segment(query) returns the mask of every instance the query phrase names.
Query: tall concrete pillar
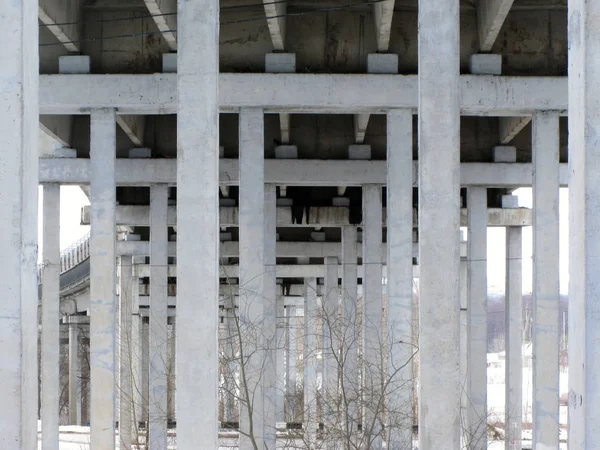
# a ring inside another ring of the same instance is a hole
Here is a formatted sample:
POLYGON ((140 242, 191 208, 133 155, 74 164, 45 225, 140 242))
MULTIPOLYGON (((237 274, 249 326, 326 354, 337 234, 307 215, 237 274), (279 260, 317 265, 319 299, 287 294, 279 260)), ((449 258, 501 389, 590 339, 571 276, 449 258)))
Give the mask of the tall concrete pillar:
POLYGON ((468 221, 468 321, 468 328, 467 341, 469 382, 468 393, 468 425, 467 440, 470 449, 477 450, 487 448, 487 299, 487 187, 469 187, 467 193, 468 221))
POLYGON ((59 372, 59 338, 60 316, 59 281, 60 271, 60 184, 46 184, 43 188, 43 260, 42 285, 42 320, 41 343, 41 396, 42 450, 58 450, 59 442, 59 405, 60 401, 59 372))
POLYGON ((283 373, 277 374, 278 366, 277 361, 278 352, 277 329, 277 311, 276 258, 276 185, 268 184, 264 186, 264 292, 263 297, 264 305, 264 323, 263 330, 266 352, 263 384, 264 406, 264 442, 265 448, 276 448, 276 435, 278 384, 278 379, 283 373))
MULTIPOLYGON (((469 378, 468 365, 468 265, 467 258, 461 257, 460 266, 460 333, 459 368, 460 392, 461 418, 461 427, 466 430, 469 430, 469 415, 468 413, 470 405, 468 397, 469 378)), ((469 433, 461 432, 461 448, 467 448, 468 444, 467 439, 469 433)), ((466 244, 466 240, 464 240, 461 231, 461 244, 466 244)))
POLYGON ((132 409, 133 417, 133 428, 134 432, 137 430, 141 421, 145 420, 142 410, 143 406, 142 385, 142 318, 139 313, 139 278, 133 278, 131 294, 132 302, 131 309, 132 307, 131 347, 129 357, 131 362, 132 378, 132 399, 133 405, 132 409))
POLYGON ((582 450, 593 449, 600 441, 600 387, 598 383, 600 336, 600 265, 598 259, 600 252, 600 178, 600 142, 598 138, 600 131, 600 79, 599 64, 600 46, 599 3, 581 0, 569 0, 569 146, 569 322, 569 415, 568 446, 570 450, 582 450))
POLYGON ((505 450, 521 450, 522 446, 522 341, 523 327, 522 308, 522 227, 506 227, 506 277, 505 300, 505 347, 506 351, 505 374, 505 428, 506 432, 505 443, 505 450))
POLYGON ((148 427, 150 395, 149 387, 150 373, 150 352, 149 341, 150 329, 149 318, 141 316, 141 342, 140 346, 141 372, 140 377, 141 385, 140 389, 141 397, 140 421, 145 423, 147 431, 148 427))
MULTIPOLYGON (((286 402, 285 406, 286 418, 286 422, 296 422, 297 375, 297 368, 296 364, 297 358, 298 339, 297 330, 298 325, 297 314, 297 307, 293 306, 286 306, 286 318, 287 328, 286 347, 287 351, 286 366, 286 402)), ((304 318, 306 321, 306 313, 304 318)))
POLYGON ((380 399, 383 394, 382 361, 384 353, 382 328, 382 257, 381 253, 382 235, 382 195, 381 186, 375 185, 363 185, 363 258, 362 262, 364 270, 363 285, 363 344, 364 358, 363 371, 364 377, 363 381, 364 391, 363 431, 372 448, 377 449, 381 448, 381 420, 383 416, 380 399))
POLYGON ((285 315, 285 308, 283 296, 276 297, 276 315, 277 319, 276 340, 276 374, 277 378, 276 391, 276 406, 275 417, 277 423, 285 422, 285 414, 286 370, 286 355, 287 351, 286 346, 286 330, 287 323, 285 315))
POLYGON ((253 449, 253 440, 260 449, 264 447, 263 443, 265 427, 263 386, 265 382, 264 359, 267 354, 264 350, 265 338, 263 327, 267 319, 265 315, 265 226, 264 153, 264 117, 262 108, 245 108, 240 110, 239 118, 240 166, 239 231, 240 277, 239 307, 241 320, 242 356, 240 363, 243 367, 240 382, 242 386, 242 402, 240 406, 240 450, 253 449))
POLYGON ((418 70, 419 194, 420 323, 420 345, 419 450, 445 449, 456 450, 460 448, 460 421, 459 340, 459 272, 460 260, 459 245, 460 171, 459 24, 459 2, 452 0, 420 0, 418 18, 419 65, 418 70))
POLYGON ((132 270, 133 256, 120 256, 120 283, 119 304, 120 326, 119 338, 120 380, 119 392, 120 400, 119 425, 119 438, 123 449, 127 450, 131 450, 132 438, 133 394, 133 384, 132 369, 134 353, 133 350, 132 319, 132 305, 133 301, 132 294, 133 289, 138 288, 137 278, 132 277, 132 270))
POLYGON ((235 310, 235 303, 233 295, 225 298, 225 309, 226 339, 225 346, 226 362, 225 373, 224 420, 227 422, 235 422, 237 415, 237 401, 238 395, 236 395, 236 377, 239 370, 239 365, 236 357, 239 339, 236 320, 237 314, 235 310))
POLYGON ((317 287, 316 278, 310 277, 304 280, 305 295, 304 302, 304 349, 303 353, 304 373, 304 407, 303 428, 305 435, 305 442, 309 450, 314 450, 316 447, 316 440, 319 423, 317 415, 317 369, 318 339, 316 331, 315 333, 318 312, 317 297, 317 287))
POLYGON ((338 260, 336 257, 325 257, 324 291, 322 297, 322 350, 323 372, 323 387, 321 405, 324 425, 330 428, 336 425, 338 417, 338 365, 340 336, 339 335, 339 318, 338 260))
POLYGON ((176 364, 175 360, 176 346, 176 340, 175 336, 176 332, 176 317, 169 317, 168 323, 169 325, 167 365, 167 384, 168 392, 167 415, 167 423, 176 421, 176 405, 175 396, 176 392, 175 388, 176 378, 176 364))
POLYGON ((361 421, 360 412, 360 395, 358 353, 359 331, 357 300, 357 226, 342 226, 342 301, 342 331, 341 356, 343 375, 342 373, 341 394, 346 400, 346 408, 341 412, 346 416, 341 419, 347 424, 348 432, 356 432, 361 421))
POLYGON ((0 413, 0 448, 37 449, 37 403, 38 387, 37 340, 38 334, 37 249, 38 143, 39 124, 38 117, 38 4, 34 1, 20 1, 3 4, 0 19, 0 37, 3 43, 0 49, 0 60, 5 61, 0 67, 0 85, 2 89, 0 108, 0 146, 4 149, 0 156, 0 208, 0 229, 2 236, 0 247, 4 267, 0 274, 0 290, 2 297, 0 304, 0 352, 2 356, 0 393, 3 403, 0 413))
POLYGON ((387 448, 410 448, 412 444, 412 383, 413 377, 411 360, 416 350, 413 346, 412 335, 413 219, 412 153, 413 141, 412 112, 408 110, 391 110, 387 115, 387 252, 387 299, 386 318, 387 336, 386 340, 387 352, 386 421, 388 429, 388 439, 387 448))
POLYGON ((534 172, 533 185, 533 448, 537 450, 559 447, 559 304, 560 300, 559 285, 559 120, 558 113, 536 112, 533 117, 532 147, 534 172))
POLYGON ((177 137, 178 143, 177 172, 177 290, 177 355, 177 429, 178 448, 196 448, 200 442, 207 448, 218 448, 218 312, 219 290, 219 212, 218 197, 219 121, 218 94, 219 2, 215 0, 197 0, 193 1, 178 1, 178 18, 177 31, 179 43, 177 55, 177 74, 178 92, 177 137), (200 295, 203 307, 197 308, 200 295))
POLYGON ((168 310, 167 295, 168 259, 168 230, 167 219, 168 197, 168 185, 164 184, 150 185, 150 316, 149 349, 150 353, 149 396, 149 413, 148 436, 149 450, 163 450, 167 445, 167 401, 168 397, 167 380, 169 371, 168 362, 168 327, 167 318, 168 310))
POLYGON ((115 324, 116 304, 116 221, 116 196, 115 173, 116 143, 116 118, 114 108, 91 111, 91 148, 90 152, 91 166, 91 226, 90 249, 90 366, 91 398, 91 416, 90 441, 92 450, 101 450, 114 445, 115 411, 116 405, 115 386, 115 352, 116 330, 115 324))
POLYGON ((79 325, 74 323, 69 323, 68 365, 68 391, 69 413, 69 425, 81 425, 81 390, 80 386, 81 368, 79 357, 79 325))

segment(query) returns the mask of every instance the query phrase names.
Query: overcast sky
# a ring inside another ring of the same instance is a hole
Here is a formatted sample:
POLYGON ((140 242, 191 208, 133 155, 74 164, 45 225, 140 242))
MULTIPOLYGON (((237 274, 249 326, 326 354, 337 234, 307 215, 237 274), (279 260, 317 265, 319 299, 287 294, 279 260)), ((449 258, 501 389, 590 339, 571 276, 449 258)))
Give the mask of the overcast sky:
MULTIPOLYGON (((89 205, 89 201, 78 186, 61 186, 61 196, 60 245, 62 250, 67 247, 89 232, 89 226, 80 226, 80 212, 82 206, 89 205)), ((502 226, 497 228, 488 228, 488 291, 493 292, 504 292, 505 276, 505 230, 502 226)), ((560 279, 561 293, 566 294, 568 289, 568 192, 567 188, 560 188, 560 279)), ((523 293, 531 292, 532 280, 532 227, 525 227, 523 231, 523 293)), ((519 197, 519 206, 532 207, 532 188, 521 188, 515 192, 519 197)), ((41 262, 42 244, 42 191, 40 187, 39 210, 39 235, 40 253, 39 259, 41 262)))

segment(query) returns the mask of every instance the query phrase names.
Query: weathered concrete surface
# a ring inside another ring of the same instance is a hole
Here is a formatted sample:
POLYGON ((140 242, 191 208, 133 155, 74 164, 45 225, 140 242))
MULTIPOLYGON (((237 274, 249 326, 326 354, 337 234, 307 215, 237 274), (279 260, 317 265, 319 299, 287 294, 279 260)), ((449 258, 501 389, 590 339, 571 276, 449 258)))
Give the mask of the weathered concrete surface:
POLYGON ((116 328, 115 324, 116 304, 116 251, 115 202, 116 194, 115 177, 116 121, 114 109, 92 110, 91 119, 91 202, 90 275, 90 380, 93 386, 91 393, 91 445, 93 450, 99 450, 114 445, 116 396, 115 387, 115 344, 116 328))
POLYGON ((177 122, 178 171, 177 175, 178 235, 177 247, 178 259, 178 294, 181 299, 177 309, 177 354, 186 356, 177 358, 177 385, 176 390, 178 446, 184 449, 197 447, 199 442, 207 448, 217 448, 218 373, 218 343, 217 339, 218 309, 218 159, 219 155, 218 86, 218 69, 219 3, 214 0, 200 0, 192 2, 178 1, 178 63, 177 88, 179 96, 177 122), (197 292, 204 292, 205 300, 202 308, 197 307, 197 292), (203 408, 197 408, 201 401, 203 408), (195 150, 205 148, 202 152, 195 150))
POLYGON ((598 178, 600 167, 600 144, 598 137, 600 130, 600 109, 597 102, 600 97, 600 72, 598 68, 600 49, 600 3, 577 0, 569 2, 569 97, 571 112, 569 116, 570 179, 569 202, 569 366, 569 450, 592 450, 600 441, 600 388, 598 384, 599 363, 598 350, 600 343, 600 263, 599 259, 600 253, 600 184, 598 178))
POLYGON ((458 237, 460 198, 459 188, 460 168, 459 27, 459 4, 453 0, 435 1, 420 0, 419 5, 419 93, 419 184, 419 241, 421 274, 420 283, 420 331, 419 340, 420 362, 419 422, 419 450, 455 449, 460 449, 460 435, 459 322, 460 299, 459 292, 459 272, 460 258, 458 237), (438 408, 439 403, 455 407, 438 408))
POLYGON ((558 165, 559 151, 558 114, 551 112, 539 112, 533 115, 533 132, 532 141, 534 157, 533 218, 533 364, 533 449, 540 450, 558 447, 559 433, 559 309, 560 294, 559 289, 559 177, 558 165))

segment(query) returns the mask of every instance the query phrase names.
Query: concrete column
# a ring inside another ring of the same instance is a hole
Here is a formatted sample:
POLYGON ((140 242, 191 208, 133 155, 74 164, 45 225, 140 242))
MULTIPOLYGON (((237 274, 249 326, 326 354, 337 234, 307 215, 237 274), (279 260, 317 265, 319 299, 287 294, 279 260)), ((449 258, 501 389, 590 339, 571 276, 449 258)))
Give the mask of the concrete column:
POLYGON ((297 308, 294 306, 286 306, 286 313, 287 332, 286 343, 287 354, 286 365, 286 402, 285 406, 286 416, 286 422, 296 422, 296 408, 297 378, 297 365, 296 367, 298 342, 297 329, 298 324, 297 315, 297 308))
POLYGON ((522 315, 522 227, 506 227, 506 277, 505 300, 505 347, 506 351, 505 374, 505 428, 506 432, 505 443, 505 450, 521 450, 522 444, 522 349, 523 320, 522 315))
POLYGON ((79 325, 75 324, 69 324, 69 349, 68 357, 69 373, 68 380, 69 418, 69 425, 81 425, 81 391, 80 387, 81 369, 79 357, 79 325))
POLYGON ((468 321, 468 339, 467 344, 469 381, 468 394, 468 423, 467 442, 470 449, 475 450, 487 448, 487 301, 487 187, 469 187, 467 193, 468 221, 468 321))
POLYGON ((262 108, 247 108, 239 111, 239 140, 240 144, 239 157, 240 172, 239 217, 239 251, 240 255, 239 304, 241 323, 240 327, 242 348, 240 385, 242 390, 242 402, 240 406, 240 450, 248 450, 255 445, 262 449, 266 429, 263 390, 265 382, 264 360, 267 353, 263 350, 266 339, 263 328, 266 322, 265 311, 265 245, 264 134, 264 118, 262 108))
POLYGON ((282 296, 276 297, 276 315, 277 319, 276 340, 276 375, 277 379, 276 390, 276 408, 275 417, 277 423, 285 422, 285 414, 286 370, 286 355, 287 351, 286 342, 286 332, 287 321, 285 315, 285 310, 284 301, 282 296))
POLYGON ((114 446, 115 410, 115 351, 116 329, 115 325, 116 303, 115 287, 116 283, 116 196, 115 173, 116 143, 116 122, 114 109, 92 110, 90 127, 91 139, 90 157, 91 161, 91 226, 90 249, 90 354, 91 414, 90 442, 92 450, 100 450, 114 446))
POLYGON ((219 6, 218 0, 196 0, 192 1, 178 1, 178 18, 177 31, 179 43, 177 57, 178 106, 177 111, 177 235, 177 355, 177 415, 178 419, 177 432, 178 447, 182 449, 197 448, 200 442, 206 448, 218 448, 218 369, 219 231, 218 188, 219 130, 218 86, 219 6), (203 306, 198 309, 199 299, 203 306))
MULTIPOLYGON (((465 430, 469 430, 469 408, 468 389, 469 385, 468 360, 468 267, 467 258, 461 258, 460 265, 460 346, 459 354, 460 390, 461 420, 461 427, 465 430)), ((461 436, 461 448, 467 448, 467 441, 468 433, 462 431, 461 436)), ((462 237, 461 232, 461 243, 466 242, 462 237)))
POLYGON ((42 430, 42 450, 58 450, 59 442, 59 406, 60 398, 59 375, 59 338, 60 316, 59 281, 60 271, 60 184, 48 184, 43 186, 43 259, 42 288, 41 375, 41 408, 42 430))
POLYGON ((304 308, 304 352, 303 356, 304 370, 304 409, 303 428, 305 435, 305 442, 309 450, 316 449, 316 440, 319 423, 317 415, 317 369, 318 337, 316 331, 316 326, 318 310, 317 299, 317 289, 316 278, 311 277, 304 280, 305 291, 304 308))
POLYGON ((581 0, 570 0, 569 5, 569 130, 569 263, 569 412, 568 449, 573 450, 593 449, 600 441, 600 387, 597 380, 600 369, 600 359, 597 352, 600 347, 600 277, 600 203, 600 178, 600 142, 598 138, 600 131, 600 73, 599 68, 600 40, 600 3, 581 0))
MULTIPOLYGON (((263 330, 266 350, 263 386, 264 404, 264 442, 265 448, 276 448, 276 435, 278 384, 278 376, 284 375, 277 373, 278 366, 277 362, 279 343, 277 339, 277 323, 278 319, 277 310, 276 259, 276 185, 268 184, 264 187, 264 292, 264 323, 263 330)), ((262 161, 262 152, 260 156, 262 161)))
POLYGON ((341 228, 342 238, 342 307, 343 313, 341 353, 342 369, 343 369, 341 389, 341 394, 345 401, 346 406, 342 413, 346 417, 341 417, 349 433, 356 432, 361 421, 360 412, 360 394, 358 352, 359 332, 358 325, 357 292, 357 226, 345 226, 341 228))
POLYGON ((412 114, 411 110, 392 110, 387 113, 387 257, 387 302, 385 322, 387 329, 386 343, 387 347, 386 410, 386 417, 388 441, 387 448, 410 448, 412 444, 412 389, 413 377, 411 360, 417 349, 413 346, 412 333, 413 221, 412 151, 413 149, 412 114))
POLYGON ((533 115, 532 147, 534 172, 533 185, 533 449, 540 450, 551 448, 558 448, 559 442, 559 304, 560 299, 559 286, 559 118, 557 113, 537 112, 533 115))
POLYGON ((176 346, 176 340, 175 336, 176 332, 176 317, 170 317, 168 341, 167 372, 168 380, 167 378, 168 393, 167 416, 167 421, 169 422, 176 421, 176 405, 175 396, 176 392, 175 388, 176 378, 176 364, 175 360, 176 346))
POLYGON ((460 449, 460 413, 459 346, 459 314, 460 306, 459 283, 460 262, 459 243, 460 173, 459 22, 459 2, 452 0, 427 1, 420 0, 418 18, 419 66, 418 71, 419 193, 420 327, 420 343, 419 450, 441 449, 454 450, 460 449))
POLYGON ((167 211, 168 205, 168 185, 164 184, 150 185, 150 318, 149 349, 150 353, 149 396, 149 413, 148 436, 149 450, 164 450, 167 445, 167 402, 168 396, 167 381, 169 369, 168 364, 168 325, 167 321, 168 305, 167 301, 168 241, 167 211))
POLYGON ((133 350, 132 319, 132 308, 133 298, 132 291, 138 287, 138 279, 132 276, 133 266, 133 257, 125 255, 120 257, 120 291, 119 298, 120 330, 119 337, 120 347, 119 351, 120 355, 120 387, 119 391, 120 401, 119 424, 119 436, 122 448, 126 450, 131 450, 132 438, 133 396, 133 384, 132 369, 134 353, 133 350))
POLYGON ((225 396, 224 400, 225 404, 225 421, 232 422, 236 421, 237 412, 236 377, 239 367, 236 356, 239 343, 236 320, 236 314, 233 295, 225 299, 226 317, 225 315, 226 329, 226 340, 225 349, 226 353, 225 396))
POLYGON ((29 450, 38 449, 37 423, 38 381, 37 345, 38 331, 37 250, 38 147, 39 122, 38 113, 38 4, 34 0, 3 3, 0 18, 0 60, 4 62, 0 67, 0 84, 2 92, 0 106, 0 145, 3 150, 0 154, 0 230, 1 234, 0 251, 4 267, 0 274, 0 290, 2 297, 0 304, 0 354, 2 355, 0 393, 3 405, 0 411, 0 448, 29 450))
POLYGON ((381 331, 382 325, 382 257, 381 253, 382 235, 382 193, 381 186, 375 185, 363 185, 363 256, 362 263, 364 268, 363 287, 363 342, 364 362, 363 367, 364 405, 362 429, 366 436, 366 440, 373 449, 381 449, 381 420, 383 416, 381 397, 383 395, 384 383, 382 368, 384 355, 383 336, 381 331))
POLYGON ((323 388, 321 406, 324 425, 331 428, 336 425, 338 418, 338 364, 340 339, 339 332, 339 318, 338 260, 336 257, 325 257, 324 261, 325 265, 323 301, 322 308, 322 347, 323 375, 323 388))
POLYGON ((140 390, 141 396, 140 421, 146 423, 146 429, 148 429, 150 392, 149 391, 149 381, 150 377, 149 362, 150 358, 149 343, 150 326, 148 317, 141 317, 141 342, 140 349, 141 353, 140 357, 141 361, 141 376, 140 374, 141 384, 140 390))
POLYGON ((140 423, 143 419, 142 408, 143 403, 142 390, 142 356, 141 352, 142 348, 142 319, 139 313, 139 279, 134 277, 133 281, 131 294, 132 298, 132 327, 131 352, 130 356, 132 372, 132 387, 133 417, 133 429, 135 433, 138 429, 140 423))

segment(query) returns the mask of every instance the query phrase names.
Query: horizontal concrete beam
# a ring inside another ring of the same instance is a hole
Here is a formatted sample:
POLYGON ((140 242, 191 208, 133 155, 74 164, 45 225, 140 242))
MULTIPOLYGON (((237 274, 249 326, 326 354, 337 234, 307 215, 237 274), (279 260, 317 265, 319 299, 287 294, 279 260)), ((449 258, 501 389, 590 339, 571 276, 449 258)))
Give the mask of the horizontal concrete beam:
MULTIPOLYGON (((310 207, 310 223, 306 222, 305 215, 300 223, 294 223, 292 219, 292 207, 277 207, 277 227, 338 227, 346 225, 353 225, 349 221, 349 207, 310 207)), ((507 209, 497 208, 488 208, 488 226, 492 227, 503 226, 530 226, 532 219, 531 210, 526 208, 507 209)), ((116 226, 132 226, 149 227, 149 206, 129 205, 118 205, 116 216, 116 226)), ((237 227, 239 224, 237 207, 222 207, 220 209, 220 227, 237 227)), ((90 206, 83 206, 81 216, 81 225, 90 225, 90 206)), ((168 206, 168 226, 176 226, 176 206, 168 206)), ((461 212, 461 226, 467 226, 467 210, 463 208, 461 212)), ((413 223, 417 227, 417 210, 413 209, 413 223)), ((383 224, 385 227, 386 211, 383 207, 383 224)))
MULTIPOLYGON (((221 112, 236 112, 242 107, 261 106, 268 112, 320 113, 377 113, 396 108, 409 108, 417 112, 417 75, 329 74, 240 74, 222 73, 220 77, 219 89, 221 112)), ((175 114, 177 102, 176 74, 153 74, 149 75, 40 75, 40 114, 88 114, 91 108, 117 108, 119 114, 175 114)), ((536 110, 555 110, 566 112, 568 105, 566 77, 511 77, 503 76, 461 75, 461 114, 475 115, 517 116, 530 114, 536 110)))
MULTIPOLYGON (((386 184, 387 166, 385 161, 333 160, 285 160, 265 159, 265 183, 293 186, 358 186, 366 184, 386 184)), ((512 187, 532 186, 533 172, 532 163, 461 163, 461 186, 512 187)), ((176 184, 177 172, 175 159, 117 159, 116 168, 116 184, 122 186, 148 186, 154 183, 176 184)), ((43 158, 39 164, 39 182, 82 185, 89 184, 90 176, 90 160, 78 158, 43 158)), ((239 185, 239 163, 237 159, 221 159, 219 163, 220 185, 239 185)), ((568 165, 564 162, 560 167, 560 186, 566 186, 568 181, 568 165)), ((418 161, 413 161, 413 185, 418 186, 418 161)))

